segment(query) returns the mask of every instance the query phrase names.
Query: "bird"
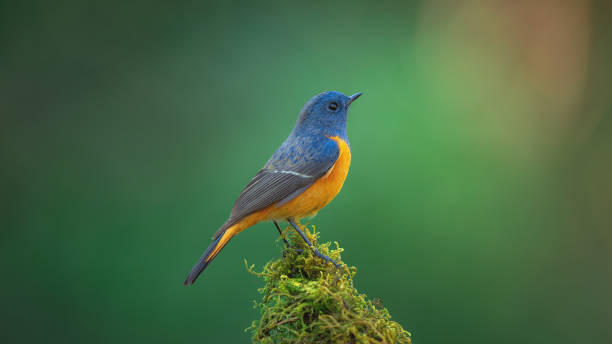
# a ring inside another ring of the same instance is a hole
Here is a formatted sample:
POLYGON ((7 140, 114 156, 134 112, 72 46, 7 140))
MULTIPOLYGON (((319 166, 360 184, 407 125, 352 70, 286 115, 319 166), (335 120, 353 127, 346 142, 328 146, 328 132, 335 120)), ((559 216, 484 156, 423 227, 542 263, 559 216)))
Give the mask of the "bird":
POLYGON ((347 115, 350 106, 363 92, 356 93, 350 97, 336 91, 327 91, 316 95, 308 101, 299 113, 297 121, 289 135, 267 162, 243 189, 235 202, 228 219, 213 236, 211 243, 191 270, 184 281, 184 285, 192 285, 200 275, 234 236, 246 229, 262 221, 272 221, 288 246, 277 221, 287 221, 297 232, 311 249, 316 256, 339 267, 335 261, 319 252, 311 243, 298 224, 301 219, 314 217, 319 211, 335 198, 341 189, 347 176, 351 160, 351 151, 346 128, 347 115))

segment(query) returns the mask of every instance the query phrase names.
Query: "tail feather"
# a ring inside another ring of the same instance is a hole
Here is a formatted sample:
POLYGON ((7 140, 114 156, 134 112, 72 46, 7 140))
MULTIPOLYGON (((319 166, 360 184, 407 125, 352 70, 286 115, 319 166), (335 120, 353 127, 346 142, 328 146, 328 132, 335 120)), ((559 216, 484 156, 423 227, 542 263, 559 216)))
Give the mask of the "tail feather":
POLYGON ((205 251, 199 260, 194 266, 191 270, 184 282, 184 285, 192 285, 196 280, 201 273, 205 270, 208 265, 216 256, 220 251, 229 241, 234 235, 233 227, 229 227, 222 235, 217 236, 205 251))

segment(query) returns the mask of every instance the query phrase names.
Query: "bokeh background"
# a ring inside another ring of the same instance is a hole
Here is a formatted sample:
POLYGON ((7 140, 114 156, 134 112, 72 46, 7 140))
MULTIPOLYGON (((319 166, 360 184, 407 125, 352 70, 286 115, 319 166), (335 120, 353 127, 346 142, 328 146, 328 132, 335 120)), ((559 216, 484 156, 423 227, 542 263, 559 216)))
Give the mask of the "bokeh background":
POLYGON ((278 257, 281 246, 272 224, 259 224, 236 237, 192 288, 181 282, 226 217, 238 193, 291 130, 301 106, 312 96, 324 90, 365 93, 350 109, 348 128, 353 154, 351 171, 340 196, 313 220, 324 240, 337 241, 345 248, 344 260, 358 268, 355 284, 361 292, 381 299, 396 321, 412 332, 414 343, 609 343, 612 339, 612 103, 610 92, 612 57, 610 7, 603 1, 466 1, 348 2, 109 2, 77 1, 3 2, 0 6, 0 195, 1 337, 9 342, 86 343, 243 343, 251 340, 244 330, 259 314, 252 306, 262 282, 245 271, 243 258, 260 269, 268 260, 278 257))

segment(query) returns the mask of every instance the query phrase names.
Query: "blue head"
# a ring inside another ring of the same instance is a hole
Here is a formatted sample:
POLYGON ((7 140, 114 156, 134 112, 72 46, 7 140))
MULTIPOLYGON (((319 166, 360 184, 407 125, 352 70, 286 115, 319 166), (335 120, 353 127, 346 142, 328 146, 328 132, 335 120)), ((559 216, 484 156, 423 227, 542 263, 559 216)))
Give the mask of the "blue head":
POLYGON ((316 135, 339 136, 347 141, 346 124, 347 114, 350 104, 362 94, 361 92, 348 97, 341 93, 333 91, 321 93, 313 97, 304 107, 300 113, 292 134, 300 136, 305 135, 316 135))

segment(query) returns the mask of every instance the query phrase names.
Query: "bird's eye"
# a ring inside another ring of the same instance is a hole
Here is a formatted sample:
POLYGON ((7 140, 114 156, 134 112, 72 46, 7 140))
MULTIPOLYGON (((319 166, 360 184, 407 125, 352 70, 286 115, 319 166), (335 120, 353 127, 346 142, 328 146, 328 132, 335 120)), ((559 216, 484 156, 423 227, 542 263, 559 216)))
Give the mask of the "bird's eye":
POLYGON ((333 111, 337 110, 338 106, 338 103, 336 102, 331 102, 328 107, 329 109, 333 111))

